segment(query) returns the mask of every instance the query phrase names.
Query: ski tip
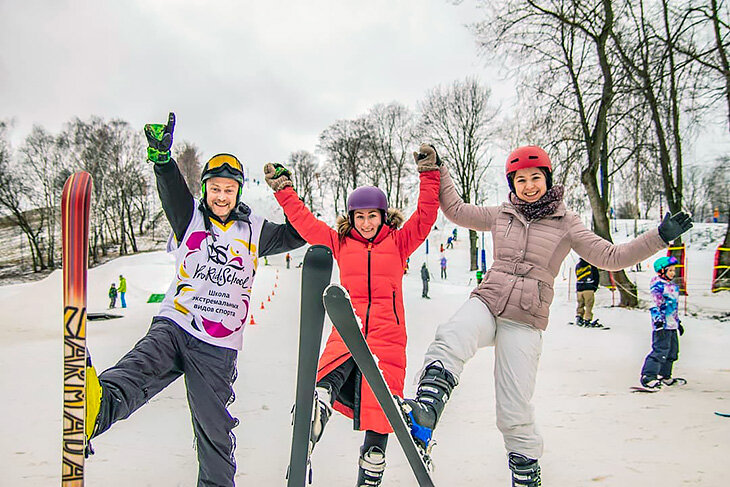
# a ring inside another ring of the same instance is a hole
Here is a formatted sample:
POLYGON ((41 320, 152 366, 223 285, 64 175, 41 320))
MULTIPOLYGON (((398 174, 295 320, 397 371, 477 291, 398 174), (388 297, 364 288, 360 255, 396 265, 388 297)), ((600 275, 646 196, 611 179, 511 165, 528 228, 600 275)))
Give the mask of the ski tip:
POLYGON ((726 417, 730 418, 730 413, 725 413, 716 411, 714 414, 721 417, 726 417))
POLYGON ((340 294, 348 298, 349 300, 349 294, 345 288, 338 283, 331 283, 325 288, 324 295, 329 296, 336 296, 340 294))

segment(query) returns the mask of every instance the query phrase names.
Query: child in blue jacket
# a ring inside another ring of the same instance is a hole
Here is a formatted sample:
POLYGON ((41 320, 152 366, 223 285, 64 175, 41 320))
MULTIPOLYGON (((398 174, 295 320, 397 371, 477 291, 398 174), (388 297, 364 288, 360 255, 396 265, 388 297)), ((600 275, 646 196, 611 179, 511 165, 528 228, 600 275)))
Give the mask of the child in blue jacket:
POLYGON ((678 334, 682 335, 684 331, 678 316, 678 303, 679 291, 678 287, 673 281, 676 271, 677 259, 672 256, 658 258, 654 263, 654 269, 657 273, 650 283, 651 294, 655 305, 650 309, 653 328, 652 343, 652 352, 646 357, 641 374, 641 384, 645 387, 652 389, 659 388, 663 385, 669 386, 687 383, 684 379, 672 377, 672 367, 678 356, 679 347, 678 334))

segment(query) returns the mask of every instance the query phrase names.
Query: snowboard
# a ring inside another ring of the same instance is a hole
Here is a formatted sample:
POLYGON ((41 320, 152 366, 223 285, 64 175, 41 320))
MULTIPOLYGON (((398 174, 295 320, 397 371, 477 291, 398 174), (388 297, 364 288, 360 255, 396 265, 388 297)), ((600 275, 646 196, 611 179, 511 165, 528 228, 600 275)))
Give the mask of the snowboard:
POLYGON ((62 482, 63 487, 80 487, 84 485, 84 464, 86 444, 85 431, 85 369, 87 356, 86 347, 86 322, 89 215, 92 181, 88 172, 78 172, 71 175, 64 185, 61 204, 62 236, 63 298, 64 309, 63 344, 64 349, 63 358, 64 376, 63 391, 62 482))
MULTIPOLYGON (((612 328, 601 325, 597 327, 588 327, 582 326, 582 328, 594 329, 599 330, 609 330, 612 328)), ((569 320, 568 325, 576 325, 575 322, 569 320)))
POLYGON ((327 246, 315 245, 308 249, 303 260, 302 273, 299 344, 298 351, 298 364, 295 401, 293 412, 293 428, 289 467, 287 473, 287 487, 304 487, 308 475, 311 484, 311 475, 309 442, 314 410, 314 392, 317 368, 325 315, 325 311, 322 301, 322 295, 326 287, 330 282, 333 263, 332 252, 327 246))
POLYGON ((718 416, 722 417, 726 417, 730 418, 730 413, 717 412, 716 410, 715 414, 718 416))
POLYGON ((360 322, 354 311, 346 290, 337 284, 331 284, 325 291, 323 299, 325 308, 330 319, 342 338, 366 381, 371 388, 391 425, 418 482, 420 487, 434 487, 429 471, 430 458, 418 448, 412 437, 400 406, 392 394, 361 331, 360 322))

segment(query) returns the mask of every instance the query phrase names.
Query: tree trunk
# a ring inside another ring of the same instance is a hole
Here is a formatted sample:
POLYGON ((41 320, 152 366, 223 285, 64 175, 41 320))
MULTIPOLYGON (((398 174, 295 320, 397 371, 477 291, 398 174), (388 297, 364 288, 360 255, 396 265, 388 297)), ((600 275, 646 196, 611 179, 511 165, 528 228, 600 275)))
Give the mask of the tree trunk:
MULTIPOLYGON (((606 215, 606 205, 598 190, 595 174, 589 167, 582 171, 581 180, 585 188, 589 198, 592 213, 594 228, 594 232, 601 237, 611 242, 612 240, 610 233, 610 223, 606 215)), ((628 278, 624 270, 613 273, 614 279, 614 283, 620 294, 620 301, 619 305, 623 307, 637 307, 638 301, 636 287, 628 278)))
POLYGON ((478 260, 477 237, 477 233, 475 230, 469 229, 470 253, 470 271, 478 270, 478 260))

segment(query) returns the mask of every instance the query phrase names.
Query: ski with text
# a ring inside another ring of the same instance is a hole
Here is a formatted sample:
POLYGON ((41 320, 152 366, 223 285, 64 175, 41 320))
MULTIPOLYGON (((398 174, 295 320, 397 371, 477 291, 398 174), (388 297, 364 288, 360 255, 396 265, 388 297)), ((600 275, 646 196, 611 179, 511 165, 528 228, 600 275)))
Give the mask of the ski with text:
POLYGON ((63 418, 62 455, 62 487, 82 487, 84 483, 84 464, 86 444, 85 435, 85 385, 86 347, 88 244, 90 198, 92 183, 90 175, 86 172, 77 172, 69 177, 63 188, 61 206, 62 230, 63 304, 64 305, 63 348, 63 418))
POLYGON ((434 484, 429 472, 430 458, 417 446, 412 437, 401 408, 391 392, 361 331, 359 319, 355 314, 346 290, 339 285, 333 284, 326 289, 323 297, 325 308, 330 319, 344 341, 363 376, 372 390, 390 423, 420 486, 425 487, 432 487, 434 484))
POLYGON ((287 473, 287 487, 304 487, 308 477, 311 484, 311 473, 309 441, 313 415, 313 402, 317 367, 323 329, 325 313, 322 301, 322 295, 325 288, 330 282, 333 263, 331 250, 327 246, 315 245, 308 249, 303 260, 302 273, 299 346, 298 351, 298 364, 295 401, 293 412, 293 428, 289 467, 287 473))

